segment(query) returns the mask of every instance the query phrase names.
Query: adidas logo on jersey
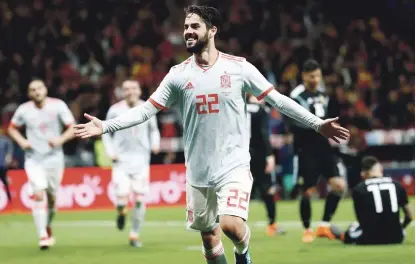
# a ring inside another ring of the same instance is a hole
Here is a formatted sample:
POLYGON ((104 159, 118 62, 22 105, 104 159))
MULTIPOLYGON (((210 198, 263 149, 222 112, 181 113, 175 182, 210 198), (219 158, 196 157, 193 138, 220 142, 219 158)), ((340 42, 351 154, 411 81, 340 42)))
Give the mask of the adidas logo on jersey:
POLYGON ((188 83, 185 87, 184 89, 186 90, 189 89, 193 89, 194 87, 192 83, 190 82, 188 82, 188 83))

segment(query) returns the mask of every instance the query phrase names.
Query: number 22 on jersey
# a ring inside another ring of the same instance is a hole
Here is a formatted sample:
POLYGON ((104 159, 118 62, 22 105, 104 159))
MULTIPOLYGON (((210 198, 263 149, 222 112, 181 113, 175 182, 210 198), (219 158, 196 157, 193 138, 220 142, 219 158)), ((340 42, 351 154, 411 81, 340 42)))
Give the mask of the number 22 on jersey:
POLYGON ((200 114, 208 114, 219 113, 219 99, 218 94, 210 94, 206 95, 197 95, 196 98, 196 105, 197 113, 200 114))

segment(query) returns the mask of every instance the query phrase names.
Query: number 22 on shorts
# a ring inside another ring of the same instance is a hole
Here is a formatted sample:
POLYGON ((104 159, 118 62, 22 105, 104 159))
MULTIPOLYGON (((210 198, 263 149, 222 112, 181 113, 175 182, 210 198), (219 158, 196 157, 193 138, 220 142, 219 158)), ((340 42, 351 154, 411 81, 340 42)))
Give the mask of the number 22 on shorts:
POLYGON ((196 97, 196 101, 197 113, 200 114, 207 114, 218 113, 219 111, 219 107, 218 109, 219 103, 219 99, 218 94, 210 94, 206 95, 197 95, 196 97))
POLYGON ((231 207, 238 208, 243 210, 247 210, 247 206, 249 201, 249 193, 247 192, 236 189, 229 189, 229 193, 227 199, 227 207, 231 207))

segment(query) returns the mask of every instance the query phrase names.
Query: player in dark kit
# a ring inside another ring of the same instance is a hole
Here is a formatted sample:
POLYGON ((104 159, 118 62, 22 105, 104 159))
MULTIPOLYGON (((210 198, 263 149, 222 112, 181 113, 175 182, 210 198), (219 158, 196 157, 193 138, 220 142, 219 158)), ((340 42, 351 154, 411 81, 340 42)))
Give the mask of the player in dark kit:
POLYGON ((252 191, 258 190, 265 205, 267 212, 269 224, 265 233, 269 236, 273 236, 285 233, 276 223, 276 203, 274 197, 276 190, 276 185, 274 172, 275 166, 275 159, 270 142, 269 135, 269 109, 264 104, 263 100, 259 101, 253 96, 248 97, 247 112, 249 113, 250 135, 250 154, 251 158, 250 165, 251 172, 254 178, 252 191))
POLYGON ((383 172, 383 167, 375 157, 365 157, 362 162, 362 170, 361 175, 364 180, 355 187, 352 194, 356 217, 358 222, 351 225, 345 233, 340 233, 338 228, 334 226, 331 227, 333 233, 347 244, 393 244, 402 243, 404 236, 404 230, 408 224, 412 221, 413 215, 411 211, 406 192, 400 183, 394 181, 389 177, 384 177, 383 172), (400 219, 400 208, 404 211, 405 217, 402 223, 400 219))
MULTIPOLYGON (((333 240, 336 237, 331 232, 329 223, 336 209, 344 191, 346 185, 344 179, 340 177, 338 160, 333 151, 327 139, 310 129, 305 127, 298 123, 290 122, 289 127, 294 137, 294 174, 296 182, 301 188, 302 192, 302 197, 300 203, 300 215, 305 229, 302 240, 303 242, 308 243, 312 242, 316 235, 310 227, 311 211, 310 197, 317 183, 320 176, 324 177, 329 183, 331 190, 327 196, 322 223, 318 226, 316 234, 319 237, 326 237, 333 240)), ((322 118, 327 118, 328 101, 328 97, 323 93, 318 90, 322 77, 320 66, 315 60, 309 60, 304 63, 302 73, 303 84, 296 87, 290 94, 291 98, 314 114, 322 118)))

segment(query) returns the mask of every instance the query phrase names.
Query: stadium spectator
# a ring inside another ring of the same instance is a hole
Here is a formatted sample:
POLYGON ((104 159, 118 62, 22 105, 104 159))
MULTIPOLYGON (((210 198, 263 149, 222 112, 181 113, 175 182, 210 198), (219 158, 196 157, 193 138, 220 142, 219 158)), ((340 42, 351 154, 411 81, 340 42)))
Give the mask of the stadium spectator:
MULTIPOLYGON (((170 67, 186 58, 188 54, 182 44, 182 8, 190 1, 128 1, 121 3, 113 1, 105 1, 97 5, 87 2, 37 0, 25 2, 7 0, 0 3, 0 88, 2 111, 2 125, 6 126, 17 104, 27 100, 26 91, 27 84, 35 77, 43 79, 50 90, 50 94, 66 101, 73 112, 76 119, 81 122, 83 111, 103 118, 109 106, 119 98, 120 81, 129 78, 135 78, 143 84, 143 100, 153 92, 170 67)), ((405 31, 404 27, 406 16, 398 12, 406 12, 398 5, 391 7, 383 2, 378 7, 379 11, 371 13, 365 10, 354 10, 348 17, 338 16, 345 6, 325 1, 305 1, 304 6, 294 1, 277 2, 272 0, 254 1, 212 1, 206 1, 221 9, 226 22, 218 40, 218 46, 225 52, 247 57, 281 92, 288 94, 299 81, 300 66, 308 57, 315 57, 323 67, 324 83, 322 87, 332 96, 334 107, 340 112, 342 124, 365 130, 376 128, 406 128, 414 126, 414 35, 405 31), (391 22, 381 10, 397 13, 400 20, 391 22)), ((84 148, 77 140, 72 148, 84 148)), ((177 137, 181 137, 181 131, 175 125, 177 137)), ((93 154, 93 142, 88 149, 93 154)), ((182 122, 176 116, 175 124, 182 122)))

